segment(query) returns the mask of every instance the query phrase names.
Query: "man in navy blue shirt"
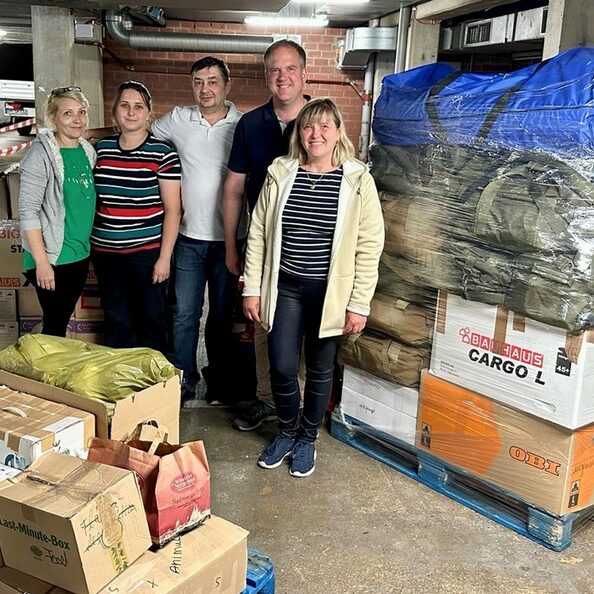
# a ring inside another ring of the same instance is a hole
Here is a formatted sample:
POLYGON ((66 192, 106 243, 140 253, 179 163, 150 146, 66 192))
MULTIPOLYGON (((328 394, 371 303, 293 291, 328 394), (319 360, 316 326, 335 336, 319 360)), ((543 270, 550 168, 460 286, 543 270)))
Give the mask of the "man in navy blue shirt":
MULTIPOLYGON (((295 119, 310 97, 302 95, 306 77, 306 55, 301 45, 289 40, 281 40, 272 44, 264 53, 264 62, 266 83, 272 98, 265 104, 244 115, 237 125, 228 165, 229 170, 225 183, 223 203, 223 213, 225 232, 226 264, 231 273, 237 275, 241 274, 241 261, 237 246, 237 234, 244 206, 244 193, 250 212, 255 206, 269 166, 275 158, 287 154, 289 141, 295 119)), ((233 428, 246 431, 259 427, 263 422, 277 419, 270 386, 266 333, 256 324, 255 349, 258 387, 257 392, 258 399, 252 407, 233 421, 233 428)))

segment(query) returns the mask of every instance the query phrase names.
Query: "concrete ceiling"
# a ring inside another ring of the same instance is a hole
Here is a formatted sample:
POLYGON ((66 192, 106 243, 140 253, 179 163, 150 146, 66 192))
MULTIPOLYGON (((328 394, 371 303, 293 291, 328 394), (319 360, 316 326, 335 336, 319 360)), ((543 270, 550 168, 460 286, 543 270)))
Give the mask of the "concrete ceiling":
MULTIPOLYGON (((338 0, 314 0, 299 5, 289 0, 162 0, 154 3, 164 10, 165 19, 241 23, 245 16, 261 13, 287 13, 294 16, 297 11, 303 16, 309 16, 317 11, 325 12, 328 16, 330 26, 347 28, 365 25, 369 21, 396 11, 401 7, 420 3, 427 0, 371 0, 365 4, 348 4, 338 0)), ((99 16, 101 9, 118 8, 125 6, 113 0, 60 0, 56 1, 44 0, 0 0, 0 27, 9 33, 2 41, 6 43, 30 43, 30 4, 67 7, 99 16)))

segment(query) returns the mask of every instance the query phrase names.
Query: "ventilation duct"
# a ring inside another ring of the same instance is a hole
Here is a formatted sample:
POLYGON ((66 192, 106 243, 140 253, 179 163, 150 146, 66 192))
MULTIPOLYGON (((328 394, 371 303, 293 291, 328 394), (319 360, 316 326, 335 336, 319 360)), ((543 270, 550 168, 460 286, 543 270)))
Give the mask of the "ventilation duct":
POLYGON ((267 48, 275 39, 271 36, 225 35, 213 35, 182 33, 154 32, 135 32, 131 30, 131 23, 128 18, 115 11, 109 10, 106 14, 106 26, 109 33, 114 40, 121 44, 139 50, 168 51, 237 54, 263 54, 267 48))

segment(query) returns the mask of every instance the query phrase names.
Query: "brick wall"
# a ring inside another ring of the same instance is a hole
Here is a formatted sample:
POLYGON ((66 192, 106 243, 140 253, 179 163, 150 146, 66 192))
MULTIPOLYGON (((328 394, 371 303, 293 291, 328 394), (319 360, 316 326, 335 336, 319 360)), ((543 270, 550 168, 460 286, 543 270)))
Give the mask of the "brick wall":
MULTIPOLYGON (((246 27, 242 24, 169 21, 166 29, 147 28, 134 30, 157 32, 161 30, 171 32, 180 31, 185 33, 208 34, 247 34, 252 35, 299 34, 308 59, 307 64, 308 79, 323 80, 325 84, 311 83, 306 84, 306 92, 313 96, 328 96, 335 100, 345 118, 347 133, 357 149, 361 123, 361 100, 351 86, 344 83, 348 77, 363 89, 363 71, 338 70, 335 66, 334 43, 345 36, 345 30, 336 28, 309 30, 298 30, 286 27, 278 29, 246 27)), ((184 52, 173 52, 137 51, 118 44, 108 38, 105 46, 128 64, 135 66, 136 72, 129 72, 116 61, 108 52, 104 52, 104 86, 106 113, 106 124, 111 122, 110 110, 115 91, 119 83, 131 78, 145 83, 153 94, 156 116, 162 115, 177 105, 192 105, 194 101, 190 86, 189 69, 192 63, 207 54, 184 52)), ((270 97, 263 78, 262 55, 224 54, 219 56, 229 64, 232 78, 232 87, 228 97, 241 110, 245 112, 264 103, 270 97)))

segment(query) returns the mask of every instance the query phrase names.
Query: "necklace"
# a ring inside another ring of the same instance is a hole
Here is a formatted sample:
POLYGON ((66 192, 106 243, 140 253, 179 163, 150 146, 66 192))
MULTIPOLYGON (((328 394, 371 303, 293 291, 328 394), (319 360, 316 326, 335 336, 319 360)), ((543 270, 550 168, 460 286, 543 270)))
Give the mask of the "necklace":
POLYGON ((304 170, 302 171, 304 171, 308 181, 310 185, 310 190, 315 190, 317 184, 319 184, 324 178, 326 174, 327 173, 321 173, 317 179, 312 179, 310 176, 308 171, 304 170))

